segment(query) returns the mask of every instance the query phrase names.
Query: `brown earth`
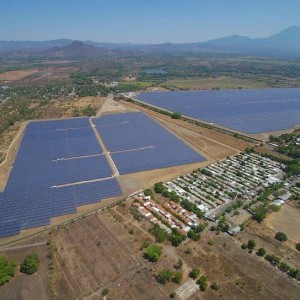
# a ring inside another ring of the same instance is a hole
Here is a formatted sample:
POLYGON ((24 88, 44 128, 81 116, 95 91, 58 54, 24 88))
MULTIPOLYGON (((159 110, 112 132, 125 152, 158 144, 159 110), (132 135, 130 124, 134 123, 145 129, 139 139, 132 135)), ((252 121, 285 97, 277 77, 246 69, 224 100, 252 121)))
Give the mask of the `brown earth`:
POLYGON ((276 232, 280 231, 286 233, 288 237, 288 239, 296 243, 300 243, 300 209, 288 204, 286 204, 281 206, 281 208, 279 212, 270 214, 265 220, 264 223, 267 227, 275 231, 276 232))
POLYGON ((221 287, 217 292, 209 288, 204 292, 197 293, 190 299, 220 299, 220 297, 226 299, 297 299, 300 291, 297 283, 284 275, 283 273, 273 267, 268 263, 257 257, 254 253, 250 254, 246 251, 241 249, 240 245, 228 236, 223 234, 217 235, 211 232, 206 232, 198 243, 191 242, 186 245, 182 245, 176 249, 178 253, 186 262, 192 266, 198 266, 201 270, 201 274, 207 275, 210 283, 216 282, 221 287), (185 251, 188 247, 192 248, 192 254, 186 254, 185 251))
POLYGON ((0 299, 11 300, 19 299, 22 300, 43 300, 50 299, 48 291, 49 282, 48 267, 48 260, 46 257, 48 252, 46 244, 43 245, 21 249, 11 250, 0 254, 3 255, 9 259, 15 260, 17 263, 16 273, 13 279, 8 283, 0 287, 0 299), (34 253, 38 255, 40 262, 39 269, 35 274, 31 275, 27 275, 19 272, 20 264, 26 255, 30 254, 34 253))
MULTIPOLYGON (((281 258, 282 260, 295 267, 300 269, 300 252, 295 249, 295 242, 289 240, 285 242, 281 242, 275 239, 275 235, 277 231, 269 226, 270 219, 277 218, 278 213, 274 212, 266 219, 263 223, 259 224, 255 221, 250 221, 246 227, 235 239, 241 243, 246 243, 250 239, 256 240, 257 248, 258 249, 262 247, 266 249, 267 253, 271 254, 275 254, 281 258)), ((279 221, 283 221, 287 217, 279 216, 277 222, 273 221, 277 226, 281 226, 279 221)), ((295 234, 298 228, 296 223, 293 229, 290 225, 289 227, 295 234)), ((284 232, 289 235, 288 231, 284 232)))
POLYGON ((149 275, 147 268, 147 263, 141 256, 140 246, 143 240, 150 240, 147 236, 145 238, 143 232, 135 228, 132 234, 128 233, 131 226, 128 222, 124 221, 111 210, 109 210, 98 215, 94 215, 69 225, 64 229, 58 230, 54 235, 54 239, 57 250, 55 256, 59 264, 57 269, 58 279, 57 284, 58 290, 57 299, 76 299, 84 297, 88 299, 101 299, 101 293, 104 288, 108 288, 111 299, 118 299, 120 293, 127 299, 152 299, 152 295, 159 299, 166 299, 159 288, 149 275))
POLYGON ((5 72, 0 74, 0 81, 13 81, 22 79, 27 76, 37 73, 39 71, 36 69, 31 69, 27 70, 21 70, 11 71, 5 72))

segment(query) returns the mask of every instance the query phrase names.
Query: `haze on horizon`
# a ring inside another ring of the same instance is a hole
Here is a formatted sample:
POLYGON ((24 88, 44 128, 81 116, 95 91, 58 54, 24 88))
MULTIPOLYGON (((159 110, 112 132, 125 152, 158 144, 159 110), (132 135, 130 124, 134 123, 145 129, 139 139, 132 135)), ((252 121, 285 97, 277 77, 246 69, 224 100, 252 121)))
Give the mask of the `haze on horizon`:
POLYGON ((293 25, 299 25, 300 5, 299 0, 256 0, 248 1, 230 0, 226 1, 220 0, 191 0, 187 1, 181 0, 156 0, 148 1, 130 0, 126 1, 120 0, 88 0, 84 1, 78 0, 54 0, 50 1, 30 0, 19 1, 14 0, 1 2, 0 19, 0 40, 47 40, 65 38, 81 40, 92 40, 100 42, 127 43, 198 42, 235 34, 251 37, 267 37, 293 25))

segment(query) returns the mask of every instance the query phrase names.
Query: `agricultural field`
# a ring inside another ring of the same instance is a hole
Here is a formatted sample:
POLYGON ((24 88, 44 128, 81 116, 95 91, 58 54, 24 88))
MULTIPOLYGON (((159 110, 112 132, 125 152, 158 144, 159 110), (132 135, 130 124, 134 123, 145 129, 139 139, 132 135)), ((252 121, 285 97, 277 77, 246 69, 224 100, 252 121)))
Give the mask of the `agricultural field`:
POLYGON ((190 90, 203 90, 222 89, 220 90, 227 89, 258 89, 271 87, 266 82, 255 80, 221 76, 222 77, 202 78, 178 79, 170 80, 162 83, 161 86, 169 89, 190 90))

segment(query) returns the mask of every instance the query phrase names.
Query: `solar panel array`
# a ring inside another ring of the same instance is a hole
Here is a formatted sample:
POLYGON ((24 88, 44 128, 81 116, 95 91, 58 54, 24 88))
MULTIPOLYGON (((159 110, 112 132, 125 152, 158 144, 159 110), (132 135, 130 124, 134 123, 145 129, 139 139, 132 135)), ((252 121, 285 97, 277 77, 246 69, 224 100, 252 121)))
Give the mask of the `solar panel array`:
POLYGON ((205 159, 175 136, 143 113, 135 112, 123 114, 105 115, 100 118, 94 118, 93 121, 99 133, 102 137, 107 148, 110 152, 120 174, 125 174, 142 171, 193 163, 202 161, 205 159))
POLYGON ((112 172, 87 118, 72 119, 30 123, 27 127, 18 153, 4 192, 0 194, 0 237, 18 234, 20 230, 49 224, 52 217, 77 212, 77 206, 98 202, 103 199, 118 196, 122 194, 116 178, 111 178, 112 172), (89 180, 95 181, 85 183, 81 183, 89 180))
MULTIPOLYGON (((78 206, 94 203, 106 198, 120 196, 122 192, 106 158, 107 154, 103 152, 88 118, 70 119, 29 123, 26 129, 4 192, 0 194, 0 237, 18 234, 21 230, 50 224, 50 219, 57 216, 76 212, 78 206)), ((202 157, 183 142, 143 113, 129 113, 125 114, 106 115, 99 118, 94 118, 93 121, 118 169, 120 174, 124 174, 203 161, 202 157)))
POLYGON ((250 133, 259 133, 286 129, 300 123, 300 88, 283 88, 281 89, 247 90, 198 91, 183 91, 161 92, 149 92, 140 94, 138 98, 147 103, 189 116, 194 118, 211 122, 233 129, 250 133))

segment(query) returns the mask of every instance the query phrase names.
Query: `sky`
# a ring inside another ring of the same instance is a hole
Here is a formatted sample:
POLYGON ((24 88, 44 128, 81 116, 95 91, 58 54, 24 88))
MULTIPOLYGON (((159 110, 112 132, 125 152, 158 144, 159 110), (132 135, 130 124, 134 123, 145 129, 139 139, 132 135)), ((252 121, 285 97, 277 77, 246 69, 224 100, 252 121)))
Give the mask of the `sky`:
POLYGON ((47 40, 65 38, 80 40, 92 40, 100 42, 128 43, 199 42, 235 34, 253 37, 267 37, 293 25, 300 25, 300 0, 294 0, 0 0, 0 40, 47 40))

